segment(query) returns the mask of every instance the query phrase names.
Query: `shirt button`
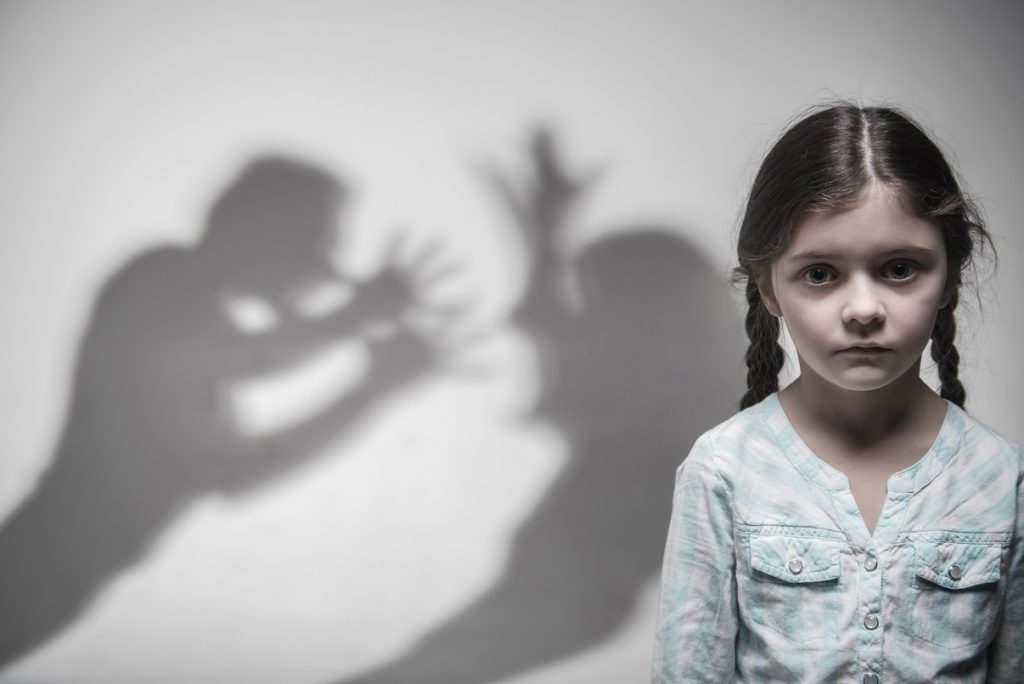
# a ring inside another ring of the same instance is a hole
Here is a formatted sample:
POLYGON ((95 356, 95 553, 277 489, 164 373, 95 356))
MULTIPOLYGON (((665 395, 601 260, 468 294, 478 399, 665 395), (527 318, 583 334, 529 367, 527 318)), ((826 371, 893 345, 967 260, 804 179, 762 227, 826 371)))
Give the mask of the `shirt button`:
POLYGON ((867 629, 872 630, 876 629, 879 624, 879 620, 874 614, 870 614, 865 617, 864 621, 864 625, 867 629))
POLYGON ((863 684, 879 684, 879 679, 877 675, 873 673, 868 673, 863 676, 863 684))
POLYGON ((790 572, 794 574, 800 574, 803 568, 803 564, 800 559, 796 558, 789 561, 787 565, 790 572))
POLYGON ((948 575, 952 580, 957 581, 962 578, 962 569, 957 565, 952 565, 948 570, 948 575))
POLYGON ((875 571, 878 565, 876 557, 872 556, 868 556, 864 562, 864 566, 867 571, 875 571))

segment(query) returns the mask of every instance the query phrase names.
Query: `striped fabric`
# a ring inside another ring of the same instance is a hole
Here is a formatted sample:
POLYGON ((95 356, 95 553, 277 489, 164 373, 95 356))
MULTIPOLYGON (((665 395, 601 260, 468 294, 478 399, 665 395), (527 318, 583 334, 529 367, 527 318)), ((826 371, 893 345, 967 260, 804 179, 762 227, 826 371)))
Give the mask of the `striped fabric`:
POLYGON ((921 461, 889 478, 888 494, 873 536, 865 527, 845 476, 816 457, 796 434, 774 394, 701 436, 678 472, 664 565, 652 677, 654 683, 733 682, 892 682, 1024 682, 1024 503, 1022 497, 1023 452, 951 403, 935 443, 921 461))

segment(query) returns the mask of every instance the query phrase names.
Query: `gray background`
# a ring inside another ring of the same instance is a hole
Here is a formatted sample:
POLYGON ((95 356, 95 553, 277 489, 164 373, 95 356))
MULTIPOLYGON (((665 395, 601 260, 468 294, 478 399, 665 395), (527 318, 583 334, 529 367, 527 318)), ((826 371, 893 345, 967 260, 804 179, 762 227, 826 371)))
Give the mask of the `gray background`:
POLYGON ((724 288, 740 206, 759 159, 786 122, 808 105, 837 96, 903 105, 933 132, 982 204, 1000 254, 998 273, 984 266, 977 296, 966 296, 960 337, 971 411, 1019 443, 1024 235, 1019 217, 1024 153, 1023 4, 1016 2, 718 3, 446 0, 437 2, 0 2, 0 223, 6 240, 0 258, 5 323, 0 348, 4 424, 0 454, 0 515, 11 522, 20 503, 46 499, 22 540, 0 532, 0 553, 34 558, 40 537, 60 542, 24 595, 43 625, 23 656, 0 671, 0 682, 517 682, 643 682, 651 649, 657 568, 673 468, 696 435, 725 416, 737 395, 742 347, 739 300, 724 288), (192 315, 189 279, 168 280, 138 255, 156 247, 196 248, 210 208, 245 163, 271 152, 316 164, 346 185, 344 236, 331 258, 348 273, 374 274, 393 237, 442 246, 458 273, 430 296, 467 304, 461 319, 487 335, 455 355, 474 372, 439 365, 375 390, 374 401, 338 419, 297 459, 276 435, 358 387, 367 362, 358 341, 346 337, 277 375, 218 375, 236 356, 200 380, 177 372, 189 358, 207 359, 203 323, 164 330, 153 300, 192 315), (519 307, 532 276, 520 231, 485 178, 495 168, 522 184, 530 175, 531 130, 553 130, 571 175, 599 170, 564 235, 575 270, 558 326, 519 307), (204 430, 227 426, 284 463, 246 471, 228 484, 204 430), (92 430, 85 442, 67 437, 78 420, 86 425, 107 392, 145 408, 131 425, 92 430), (78 358, 88 329, 104 322, 99 348, 129 347, 156 364, 142 381, 119 351, 96 362, 78 358), (41 484, 49 467, 78 474, 65 490, 41 484), (113 448, 127 434, 153 461, 113 448), (195 451, 187 465, 173 452, 186 432, 195 451), (131 264, 142 278, 105 290, 131 264), (45 582, 74 594, 62 605, 45 582), (221 413, 188 412, 208 399, 221 413), (98 502, 125 502, 92 516, 98 502))

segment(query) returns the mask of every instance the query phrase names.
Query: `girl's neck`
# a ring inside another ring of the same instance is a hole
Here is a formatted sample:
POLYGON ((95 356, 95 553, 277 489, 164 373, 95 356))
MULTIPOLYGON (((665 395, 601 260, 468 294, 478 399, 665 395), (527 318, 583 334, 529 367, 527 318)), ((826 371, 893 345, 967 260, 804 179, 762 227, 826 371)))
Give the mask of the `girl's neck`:
POLYGON ((899 378, 885 387, 868 391, 847 390, 832 384, 805 369, 799 378, 780 392, 780 400, 788 414, 804 425, 813 425, 816 432, 829 433, 841 441, 866 446, 885 440, 892 435, 914 426, 934 424, 936 417, 945 413, 945 403, 919 377, 919 363, 915 365, 899 378))
POLYGON ((833 385, 805 368, 800 378, 780 393, 779 398, 792 425, 803 441, 818 458, 845 474, 868 533, 872 535, 888 494, 888 480, 895 473, 911 466, 925 456, 940 430, 948 409, 946 403, 919 378, 919 363, 887 387, 869 391, 849 391, 833 385))

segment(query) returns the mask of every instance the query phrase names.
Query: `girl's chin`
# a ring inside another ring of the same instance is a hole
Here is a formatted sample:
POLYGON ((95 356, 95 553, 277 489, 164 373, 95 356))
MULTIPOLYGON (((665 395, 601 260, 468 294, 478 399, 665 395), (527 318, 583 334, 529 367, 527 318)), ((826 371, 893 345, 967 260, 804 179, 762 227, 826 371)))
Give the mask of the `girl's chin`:
POLYGON ((913 371, 914 378, 919 376, 915 369, 903 369, 897 372, 890 367, 862 365, 857 367, 844 369, 839 372, 823 373, 812 371, 819 381, 834 386, 839 389, 856 392, 867 392, 880 390, 895 384, 900 385, 905 384, 909 372, 913 371))

